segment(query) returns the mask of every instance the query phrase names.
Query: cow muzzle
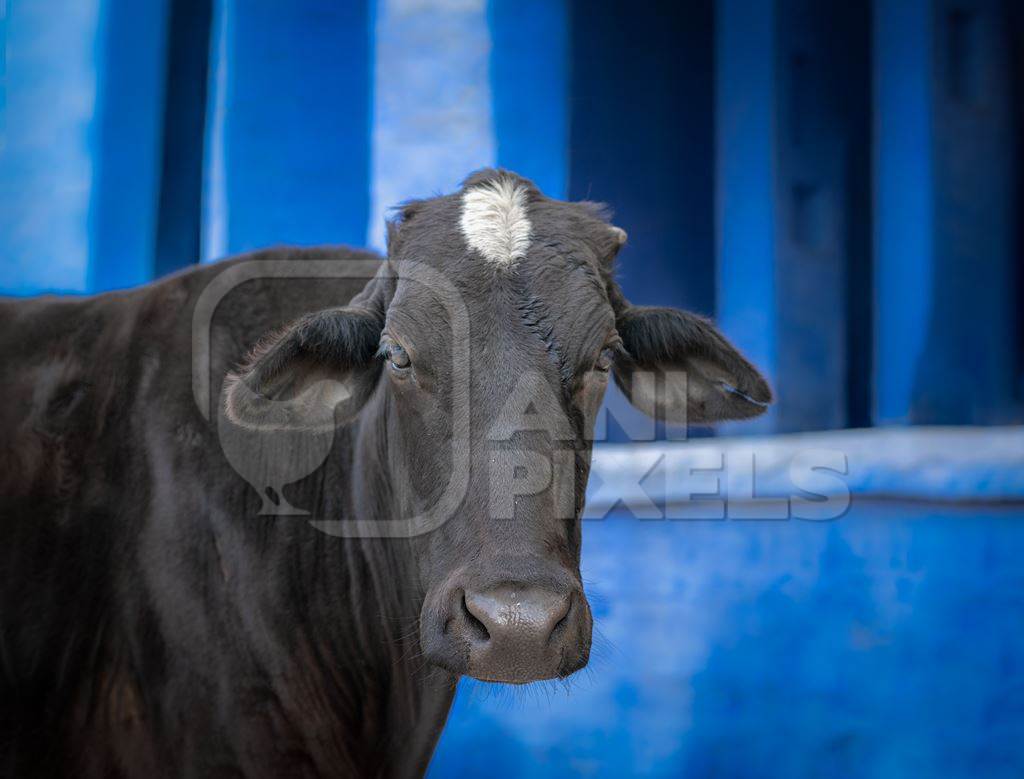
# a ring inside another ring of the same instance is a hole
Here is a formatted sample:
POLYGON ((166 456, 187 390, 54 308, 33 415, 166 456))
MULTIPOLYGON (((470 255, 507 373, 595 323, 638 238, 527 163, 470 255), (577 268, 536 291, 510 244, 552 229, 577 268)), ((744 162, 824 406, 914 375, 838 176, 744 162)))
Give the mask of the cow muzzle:
POLYGON ((450 592, 445 617, 431 625, 421 624, 421 639, 426 657, 452 671, 486 681, 520 684, 539 680, 565 677, 586 665, 589 655, 592 627, 590 611, 582 591, 576 588, 560 591, 514 582, 507 582, 487 589, 477 590, 455 587, 450 592))

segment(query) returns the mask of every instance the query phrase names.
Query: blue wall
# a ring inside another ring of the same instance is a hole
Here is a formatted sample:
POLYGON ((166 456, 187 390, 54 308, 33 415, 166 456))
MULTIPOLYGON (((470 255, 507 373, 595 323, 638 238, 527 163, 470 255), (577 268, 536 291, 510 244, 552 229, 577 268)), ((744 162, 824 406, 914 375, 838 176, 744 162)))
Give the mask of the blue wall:
MULTIPOLYGON (((703 0, 630 3, 597 0, 0 0, 0 293, 93 292, 134 285, 194 263, 274 243, 383 245, 383 216, 397 202, 451 190, 472 168, 502 164, 532 178, 550 195, 609 201, 630 237, 619 266, 623 287, 634 303, 680 305, 714 317, 772 380, 780 400, 769 415, 724 430, 747 433, 915 423, 991 424, 1024 422, 1024 12, 1010 0, 876 0, 868 4, 782 0, 703 0)), ((433 775, 750 776, 1021 776, 1024 723, 1022 511, 1018 510, 861 504, 835 523, 590 521, 585 528, 584 575, 598 622, 592 669, 571 683, 509 691, 465 682, 431 771, 433 775)))
POLYGON ((534 179, 551 195, 608 201, 630 236, 619 265, 623 288, 634 302, 676 305, 714 316, 775 384, 779 401, 766 417, 730 429, 749 432, 793 431, 895 423, 1014 423, 1024 419, 1021 192, 1020 110, 1023 14, 1003 0, 877 0, 872 4, 823 4, 805 0, 696 0, 690 3, 555 0, 446 2, 294 0, 285 10, 275 0, 9 1, 4 7, 3 151, 0 155, 0 290, 19 295, 47 290, 94 291, 130 286, 194 262, 278 243, 383 245, 383 218, 396 202, 451 190, 472 168, 502 164, 534 179))
POLYGON ((583 575, 596 617, 595 649, 589 670, 567 687, 555 682, 514 689, 464 682, 431 768, 431 777, 515 776, 670 777, 872 777, 1011 778, 1024 774, 1024 621, 1024 513, 1021 509, 929 507, 859 503, 836 522, 774 521, 638 521, 628 516, 584 523, 583 575))

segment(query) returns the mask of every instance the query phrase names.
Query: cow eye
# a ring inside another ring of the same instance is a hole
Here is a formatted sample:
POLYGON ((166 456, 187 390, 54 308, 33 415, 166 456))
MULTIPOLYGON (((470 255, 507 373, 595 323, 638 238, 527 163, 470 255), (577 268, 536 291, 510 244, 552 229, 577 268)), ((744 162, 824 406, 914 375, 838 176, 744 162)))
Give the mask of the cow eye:
POLYGON ((386 354, 390 367, 399 371, 404 370, 410 367, 411 361, 408 354, 404 348, 397 344, 389 344, 386 349, 386 354))
POLYGON ((614 350, 610 347, 605 347, 602 351, 594 365, 594 369, 605 374, 611 370, 614 360, 614 350))

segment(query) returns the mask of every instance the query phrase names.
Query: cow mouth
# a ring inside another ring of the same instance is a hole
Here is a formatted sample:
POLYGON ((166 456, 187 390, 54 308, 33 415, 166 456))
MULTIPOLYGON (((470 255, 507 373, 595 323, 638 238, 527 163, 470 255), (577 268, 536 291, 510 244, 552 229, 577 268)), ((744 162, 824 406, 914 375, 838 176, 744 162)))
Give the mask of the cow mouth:
POLYGON ((566 679, 586 667, 589 659, 589 646, 579 648, 574 657, 560 657, 550 670, 539 670, 534 658, 515 657, 509 662, 507 668, 493 668, 477 669, 472 656, 472 647, 469 653, 470 657, 467 668, 459 674, 478 681, 491 684, 526 685, 531 683, 566 679))

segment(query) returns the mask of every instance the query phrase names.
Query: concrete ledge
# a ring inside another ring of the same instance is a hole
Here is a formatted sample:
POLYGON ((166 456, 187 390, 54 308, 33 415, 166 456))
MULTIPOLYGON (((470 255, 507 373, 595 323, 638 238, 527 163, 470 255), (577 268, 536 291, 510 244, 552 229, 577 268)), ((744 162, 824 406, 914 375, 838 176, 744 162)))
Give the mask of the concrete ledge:
POLYGON ((702 500, 742 501, 783 498, 804 500, 817 495, 819 501, 853 495, 929 500, 972 501, 1024 501, 1024 427, 909 427, 848 430, 758 437, 735 437, 676 442, 596 445, 587 507, 588 515, 609 509, 620 501, 632 509, 702 500))

